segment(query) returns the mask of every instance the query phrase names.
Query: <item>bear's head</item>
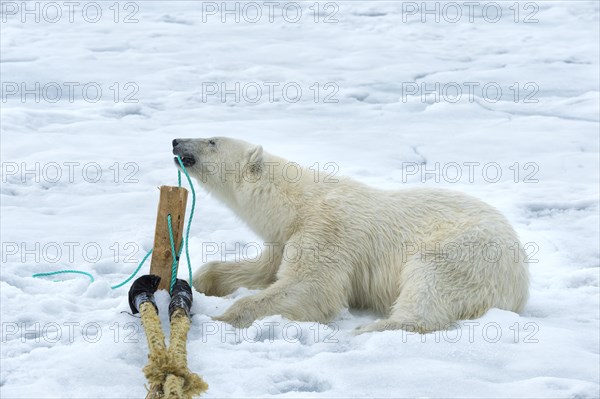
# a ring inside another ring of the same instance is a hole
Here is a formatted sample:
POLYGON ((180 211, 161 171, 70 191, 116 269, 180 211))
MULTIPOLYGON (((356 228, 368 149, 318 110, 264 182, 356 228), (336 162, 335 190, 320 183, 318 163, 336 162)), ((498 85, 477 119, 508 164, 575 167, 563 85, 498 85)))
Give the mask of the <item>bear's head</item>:
MULTIPOLYGON (((188 139, 173 139, 173 154, 181 157, 182 162, 189 174, 197 180, 206 189, 224 199, 232 199, 236 194, 250 183, 257 183, 262 173, 263 157, 263 150, 260 145, 256 145, 240 140, 224 137, 216 137, 212 138, 188 139)), ((181 167, 176 156, 174 160, 177 167, 181 167)))

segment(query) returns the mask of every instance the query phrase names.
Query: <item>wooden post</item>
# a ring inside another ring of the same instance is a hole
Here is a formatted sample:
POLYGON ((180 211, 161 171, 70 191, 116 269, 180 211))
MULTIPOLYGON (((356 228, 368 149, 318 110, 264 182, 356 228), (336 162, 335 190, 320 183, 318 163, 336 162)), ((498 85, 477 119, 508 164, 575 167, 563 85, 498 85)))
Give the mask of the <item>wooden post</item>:
POLYGON ((185 188, 172 186, 160 186, 160 196, 155 231, 154 243, 150 270, 150 274, 159 275, 161 279, 158 289, 165 289, 169 291, 172 274, 172 267, 173 257, 178 254, 172 254, 168 226, 167 216, 171 214, 171 222, 175 245, 175 250, 178 251, 181 245, 184 225, 188 191, 185 188))

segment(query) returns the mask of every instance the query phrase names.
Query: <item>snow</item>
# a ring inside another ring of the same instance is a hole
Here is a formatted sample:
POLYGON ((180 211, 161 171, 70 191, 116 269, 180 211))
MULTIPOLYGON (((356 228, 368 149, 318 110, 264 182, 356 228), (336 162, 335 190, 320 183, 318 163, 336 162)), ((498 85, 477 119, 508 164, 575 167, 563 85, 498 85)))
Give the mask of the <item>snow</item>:
MULTIPOLYGON (((320 164, 322 178, 333 172, 385 189, 426 186, 447 187, 470 193, 498 207, 515 226, 530 255, 531 299, 521 315, 493 308, 480 319, 462 322, 447 331, 421 336, 398 331, 352 336, 352 329, 380 317, 368 311, 346 310, 330 326, 293 322, 274 315, 243 331, 210 320, 250 291, 242 289, 223 299, 195 293, 188 347, 190 369, 202 375, 211 387, 205 397, 599 397, 599 388, 599 69, 599 6, 597 2, 521 2, 516 23, 513 2, 480 3, 470 23, 464 3, 460 22, 447 22, 456 15, 441 2, 439 15, 421 14, 422 2, 349 1, 319 2, 316 17, 313 2, 304 3, 302 17, 294 24, 294 3, 279 2, 269 22, 269 6, 257 1, 263 17, 255 24, 248 3, 238 3, 239 13, 222 17, 222 2, 151 1, 79 3, 71 15, 60 1, 61 18, 48 3, 26 2, 41 15, 23 14, 23 2, 2 2, 1 45, 2 90, 1 157, 2 260, 0 288, 2 331, 0 397, 143 398, 147 349, 140 320, 127 314, 127 287, 111 291, 110 286, 125 280, 152 245, 159 186, 177 184, 170 147, 172 138, 226 135, 262 144, 267 150, 304 165, 320 164), (37 279, 31 274, 67 268, 89 271, 96 281, 76 274, 37 279), (223 83, 234 92, 238 81, 240 99, 211 93, 223 83), (483 17, 484 4, 502 4, 502 17, 495 23, 493 8, 483 17), (291 102, 296 87, 303 89, 299 101, 291 102), (103 11, 97 22, 92 22, 96 7, 103 11), (497 102, 493 101, 497 86, 503 91, 497 102), (258 86, 263 94, 253 103, 258 86)), ((194 268, 225 255, 231 260, 252 251, 262 241, 213 198, 198 189, 198 207, 191 230, 191 260, 194 268)), ((156 294, 167 333, 167 294, 156 294)))

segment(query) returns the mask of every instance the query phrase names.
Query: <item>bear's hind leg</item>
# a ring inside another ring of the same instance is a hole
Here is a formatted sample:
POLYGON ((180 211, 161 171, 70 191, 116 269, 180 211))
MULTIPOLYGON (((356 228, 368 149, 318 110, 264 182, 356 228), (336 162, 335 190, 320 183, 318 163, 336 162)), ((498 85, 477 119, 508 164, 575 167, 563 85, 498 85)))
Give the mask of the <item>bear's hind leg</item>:
POLYGON ((457 319, 451 303, 447 302, 446 292, 440 292, 440 276, 439 272, 440 266, 435 260, 423 260, 419 257, 410 258, 405 264, 402 275, 403 279, 400 285, 400 293, 391 309, 387 318, 356 328, 355 334, 377 331, 394 330, 402 330, 423 333, 444 329, 457 319))
MULTIPOLYGON (((411 332, 426 333, 443 329, 448 328, 454 320, 448 317, 440 317, 434 318, 423 315, 419 315, 417 309, 409 310, 410 306, 396 306, 395 304, 394 309, 388 318, 376 321, 370 324, 364 325, 356 328, 354 332, 356 335, 370 332, 392 330, 403 330, 411 332)), ((431 309, 432 314, 436 313, 436 309, 431 309)))

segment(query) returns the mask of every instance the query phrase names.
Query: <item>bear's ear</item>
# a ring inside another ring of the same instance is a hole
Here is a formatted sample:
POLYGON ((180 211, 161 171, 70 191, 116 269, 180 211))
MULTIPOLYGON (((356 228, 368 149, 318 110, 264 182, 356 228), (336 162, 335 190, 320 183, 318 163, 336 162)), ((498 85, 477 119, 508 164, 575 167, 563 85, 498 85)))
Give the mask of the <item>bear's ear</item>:
POLYGON ((248 159, 249 163, 260 163, 262 160, 263 150, 262 146, 259 145, 249 150, 249 155, 248 159))

